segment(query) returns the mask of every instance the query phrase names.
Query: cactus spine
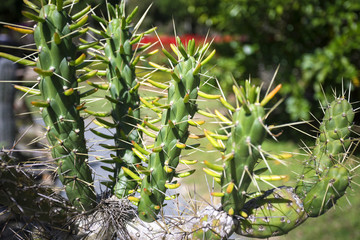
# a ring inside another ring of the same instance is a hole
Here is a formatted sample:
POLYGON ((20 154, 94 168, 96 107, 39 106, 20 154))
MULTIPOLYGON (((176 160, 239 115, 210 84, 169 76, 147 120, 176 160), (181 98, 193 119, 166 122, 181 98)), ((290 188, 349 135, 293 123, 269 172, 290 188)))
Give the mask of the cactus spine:
POLYGON ((40 106, 42 114, 47 130, 47 137, 51 145, 51 153, 57 164, 59 177, 65 188, 66 193, 71 203, 80 211, 89 210, 94 206, 95 201, 92 174, 87 162, 87 152, 86 143, 84 137, 84 124, 77 107, 80 103, 80 94, 76 90, 69 94, 65 94, 67 90, 78 88, 76 73, 77 65, 77 47, 73 44, 72 40, 79 32, 79 28, 87 17, 85 14, 78 22, 74 22, 63 8, 63 1, 57 0, 56 4, 50 3, 41 8, 39 16, 25 14, 37 22, 34 32, 34 37, 38 52, 38 60, 34 70, 40 75, 40 80, 39 87, 43 101, 41 103, 33 102, 34 106, 40 106))

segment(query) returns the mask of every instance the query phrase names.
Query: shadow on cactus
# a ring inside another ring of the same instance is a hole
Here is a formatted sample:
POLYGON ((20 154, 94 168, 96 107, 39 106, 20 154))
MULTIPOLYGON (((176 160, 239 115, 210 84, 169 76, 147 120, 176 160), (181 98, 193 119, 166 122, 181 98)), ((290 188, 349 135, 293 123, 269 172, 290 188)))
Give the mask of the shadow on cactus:
POLYGON ((24 11, 24 15, 37 24, 32 28, 10 25, 6 27, 24 34, 34 34, 36 49, 32 55, 22 58, 0 52, 0 56, 31 67, 39 76, 38 81, 33 88, 16 85, 17 89, 41 99, 31 102, 42 113, 51 154, 54 161, 43 163, 49 169, 57 168, 55 174, 64 186, 67 198, 61 197, 55 186, 47 186, 37 180, 36 175, 30 172, 38 164, 28 163, 10 158, 7 154, 2 155, 0 167, 0 203, 6 207, 5 211, 24 218, 31 222, 27 237, 38 237, 61 228, 66 235, 48 235, 54 238, 76 237, 86 239, 227 239, 235 233, 248 237, 267 238, 285 234, 297 227, 309 217, 318 217, 333 207, 349 188, 355 167, 351 158, 358 144, 358 138, 353 128, 354 111, 344 92, 323 107, 324 115, 319 127, 314 146, 306 146, 307 156, 297 182, 295 186, 277 186, 271 182, 287 178, 271 170, 271 161, 282 161, 289 157, 288 153, 275 153, 264 151, 262 145, 268 136, 276 139, 276 135, 271 132, 278 127, 269 125, 266 118, 278 105, 272 100, 281 88, 281 84, 272 89, 272 81, 266 92, 246 79, 243 84, 234 84, 232 94, 234 100, 222 94, 209 94, 199 90, 206 77, 206 65, 216 52, 209 52, 210 43, 198 46, 193 39, 184 44, 178 37, 175 45, 171 45, 172 53, 163 48, 162 52, 168 60, 169 67, 161 66, 145 59, 158 51, 147 52, 153 45, 140 43, 142 38, 156 29, 154 28, 142 33, 137 33, 145 13, 138 24, 131 23, 137 9, 126 15, 125 0, 118 5, 107 4, 107 18, 91 15, 99 24, 99 28, 88 27, 88 15, 93 12, 90 5, 74 15, 69 14, 73 1, 25 2, 32 12, 24 11), (222 155, 221 159, 203 159, 205 173, 211 176, 218 185, 219 191, 211 192, 212 197, 221 197, 221 204, 200 209, 195 206, 191 211, 184 211, 177 216, 165 216, 165 199, 178 203, 178 190, 181 186, 181 179, 192 175, 196 171, 188 166, 197 162, 182 158, 188 149, 197 150, 201 143, 189 144, 188 138, 196 139, 206 138, 210 145, 222 155), (100 139, 112 140, 114 145, 98 144, 111 152, 108 156, 95 157, 109 173, 108 180, 103 182, 107 189, 106 193, 95 193, 93 175, 97 173, 90 168, 88 150, 86 146, 84 116, 100 127, 89 130, 100 139), (84 99, 97 91, 101 100, 112 107, 110 112, 91 110, 84 99), (198 97, 208 102, 219 102, 224 108, 210 111, 199 108, 198 97), (152 81, 151 74, 156 71, 166 72, 169 81, 161 82, 152 81), (141 78, 137 73, 136 69, 140 61, 144 63, 149 73, 141 78), (205 128, 201 125, 209 119, 215 119, 216 129, 205 128), (90 90, 83 92, 81 84, 86 82, 90 90), (84 34, 95 41, 78 38, 84 34), (98 68, 99 64, 106 67, 106 71, 98 68), (204 133, 195 134, 194 128, 204 133), (260 182, 266 183, 269 187, 263 187, 260 182), (266 168, 260 167, 260 163, 264 163, 266 168))

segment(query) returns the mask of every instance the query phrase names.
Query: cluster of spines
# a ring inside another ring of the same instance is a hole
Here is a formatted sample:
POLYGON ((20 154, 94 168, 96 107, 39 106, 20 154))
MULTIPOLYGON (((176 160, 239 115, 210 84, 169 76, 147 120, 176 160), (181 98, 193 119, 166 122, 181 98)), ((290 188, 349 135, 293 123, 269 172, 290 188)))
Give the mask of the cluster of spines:
POLYGON ((36 13, 23 11, 23 15, 36 22, 34 29, 15 27, 9 27, 21 33, 34 34, 38 57, 36 62, 24 59, 20 59, 10 55, 2 55, 12 60, 30 66, 34 66, 34 70, 39 76, 39 90, 18 86, 17 88, 29 94, 41 96, 42 100, 31 102, 34 106, 40 108, 47 130, 46 134, 51 146, 51 153, 57 164, 59 177, 64 186, 70 202, 81 212, 93 208, 96 199, 93 184, 92 174, 87 162, 87 150, 84 135, 84 122, 80 115, 81 106, 80 99, 84 94, 79 93, 76 72, 82 65, 86 54, 77 55, 81 48, 73 45, 73 38, 85 33, 87 29, 82 27, 87 21, 90 8, 71 16, 63 9, 72 2, 59 0, 48 3, 41 7, 28 1, 24 2, 36 13))
POLYGON ((140 198, 131 197, 132 200, 138 203, 138 209, 140 218, 149 222, 154 221, 166 197, 166 193, 167 189, 175 189, 181 185, 177 180, 173 180, 174 177, 185 177, 190 175, 195 171, 176 172, 177 165, 184 160, 179 160, 182 149, 191 147, 186 144, 189 134, 188 129, 191 123, 195 124, 193 117, 197 110, 196 100, 200 82, 200 69, 214 55, 215 51, 202 61, 201 60, 209 46, 208 43, 201 48, 195 49, 195 40, 190 40, 186 48, 178 37, 177 40, 177 46, 172 45, 172 49, 179 59, 177 59, 163 48, 163 52, 175 67, 171 69, 150 62, 150 64, 157 69, 171 74, 172 78, 169 85, 149 80, 146 83, 162 90, 167 89, 167 102, 163 104, 158 101, 158 98, 151 100, 144 98, 140 98, 143 105, 153 111, 159 116, 158 120, 145 120, 142 124, 138 124, 138 130, 142 132, 146 135, 154 139, 154 143, 151 148, 145 149, 138 145, 134 144, 133 151, 143 162, 144 166, 138 167, 137 172, 142 173, 143 179, 139 178, 133 173, 129 169, 125 169, 128 175, 133 175, 137 181, 141 182, 140 198), (160 121, 160 126, 153 123, 160 121))

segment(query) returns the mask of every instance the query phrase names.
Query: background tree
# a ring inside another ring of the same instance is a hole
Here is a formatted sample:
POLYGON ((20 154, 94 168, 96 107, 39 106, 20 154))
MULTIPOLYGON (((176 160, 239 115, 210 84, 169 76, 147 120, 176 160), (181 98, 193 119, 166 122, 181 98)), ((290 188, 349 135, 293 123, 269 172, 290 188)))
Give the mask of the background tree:
POLYGON ((284 92, 292 96, 286 99, 286 109, 293 119, 308 119, 311 108, 311 103, 323 99, 323 95, 320 85, 324 87, 326 92, 331 93, 330 86, 340 89, 343 79, 346 87, 351 83, 355 86, 357 94, 359 94, 359 78, 360 29, 359 22, 360 2, 353 0, 344 1, 336 0, 329 1, 311 0, 288 0, 282 1, 276 0, 262 1, 240 0, 227 1, 181 0, 191 15, 197 18, 198 23, 202 24, 221 34, 229 34, 233 36, 233 41, 217 45, 219 58, 216 62, 219 68, 217 74, 222 76, 223 87, 232 86, 232 76, 236 79, 241 79, 249 75, 263 78, 263 73, 275 71, 277 65, 280 64, 279 81, 287 82, 284 87, 284 92), (240 41, 236 36, 245 36, 246 41, 240 41), (224 72, 227 77, 224 81, 224 72))

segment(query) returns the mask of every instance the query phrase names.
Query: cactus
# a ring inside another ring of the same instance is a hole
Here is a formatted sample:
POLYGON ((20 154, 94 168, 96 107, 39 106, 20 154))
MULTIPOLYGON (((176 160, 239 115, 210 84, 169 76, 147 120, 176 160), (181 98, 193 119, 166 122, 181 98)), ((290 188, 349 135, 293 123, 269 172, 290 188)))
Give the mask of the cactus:
POLYGON ((73 37, 77 35, 82 24, 87 15, 85 15, 76 22, 62 9, 62 1, 57 0, 56 5, 52 4, 45 5, 40 11, 39 19, 34 30, 34 36, 36 45, 39 51, 37 66, 34 70, 38 72, 40 76, 39 88, 41 92, 43 100, 47 104, 42 109, 42 113, 44 121, 47 127, 47 136, 51 146, 52 155, 58 165, 59 178, 65 187, 65 190, 70 201, 78 210, 82 211, 92 209, 95 203, 95 195, 93 187, 92 173, 87 163, 87 151, 84 136, 84 124, 77 107, 80 103, 80 95, 78 91, 74 91, 71 95, 66 93, 69 89, 77 89, 77 85, 76 69, 79 64, 76 53, 76 46, 72 44, 73 37))
POLYGON ((263 107, 273 96, 279 90, 281 86, 278 87, 260 102, 260 88, 255 86, 250 86, 250 82, 246 80, 245 88, 233 85, 233 89, 238 101, 241 105, 240 107, 235 108, 222 97, 219 98, 222 104, 232 113, 231 119, 226 118, 219 111, 215 111, 215 116, 223 122, 231 126, 231 133, 226 136, 221 136, 205 130, 205 135, 215 148, 219 149, 223 154, 223 166, 215 167, 207 164, 208 167, 203 170, 211 175, 211 171, 216 171, 214 176, 219 179, 221 176, 222 202, 223 209, 231 215, 240 215, 246 200, 246 192, 254 177, 253 173, 255 165, 261 156, 261 145, 265 138, 267 129, 264 124, 265 112, 263 107), (227 141, 225 146, 221 139, 227 141), (216 172, 221 170, 221 173, 216 172))
MULTIPOLYGON (((66 193, 71 203, 80 211, 90 210, 95 205, 95 191, 94 193, 92 174, 87 162, 87 153, 86 144, 84 136, 84 124, 79 112, 80 98, 81 94, 77 90, 78 86, 76 74, 76 71, 83 59, 84 54, 77 58, 77 48, 72 42, 74 37, 84 32, 80 27, 85 24, 87 17, 87 12, 72 18, 64 9, 63 0, 57 0, 55 5, 52 0, 39 10, 35 4, 31 5, 33 9, 38 15, 25 11, 24 10, 23 15, 36 22, 33 30, 24 29, 29 31, 26 33, 33 33, 37 49, 38 57, 36 63, 25 59, 20 59, 10 55, 3 55, 11 60, 15 60, 22 64, 34 66, 34 71, 39 74, 39 87, 42 100, 31 102, 36 107, 40 107, 47 130, 46 134, 51 146, 51 150, 52 156, 56 161, 58 168, 59 177, 65 188, 66 193)), ((15 30, 22 32, 23 28, 12 28, 15 30)))
MULTIPOLYGON (((227 140, 226 148, 224 155, 232 154, 233 155, 232 159, 225 162, 224 171, 221 178, 221 184, 224 195, 222 198, 222 204, 225 211, 232 215, 235 213, 239 214, 246 198, 243 196, 243 192, 247 190, 252 178, 251 174, 257 161, 260 156, 258 148, 264 139, 266 132, 262 124, 265 112, 261 105, 251 102, 247 107, 248 109, 241 108, 232 115, 234 127, 233 127, 228 142, 227 140)), ((253 87, 251 91, 255 90, 253 87)))
POLYGON ((303 170, 303 174, 297 184, 295 191, 291 188, 287 190, 290 194, 280 197, 288 202, 277 203, 275 208, 267 206, 270 203, 263 200, 268 194, 268 193, 256 198, 254 207, 253 200, 248 201, 242 210, 246 212, 246 218, 244 227, 237 233, 247 236, 265 238, 284 234, 296 227, 309 217, 317 217, 323 214, 335 205, 336 201, 344 195, 351 181, 351 174, 347 168, 351 143, 353 141, 358 141, 349 139, 354 113, 351 104, 343 97, 337 98, 327 106, 314 149, 305 162, 303 170), (249 211, 254 213, 249 216, 249 211), (278 206, 283 204, 283 208, 278 206), (279 218, 283 220, 279 222, 279 218))
POLYGON ((134 155, 131 149, 131 140, 139 144, 139 135, 135 127, 140 121, 140 115, 139 106, 140 102, 137 90, 139 84, 137 81, 135 73, 135 66, 137 59, 133 49, 132 49, 136 41, 132 42, 133 37, 130 31, 130 18, 125 19, 124 11, 125 3, 120 7, 116 6, 116 12, 119 16, 111 16, 106 33, 112 38, 108 38, 105 48, 105 55, 109 61, 109 65, 107 69, 107 77, 110 83, 110 93, 112 98, 117 100, 117 103, 112 103, 112 117, 116 125, 115 143, 118 148, 117 155, 124 163, 117 164, 115 171, 117 181, 114 190, 115 194, 119 197, 127 196, 129 190, 134 190, 137 186, 137 182, 125 174, 121 167, 125 166, 131 170, 135 170, 135 165, 142 161, 134 155))
POLYGON ((232 131, 226 135, 221 135, 211 131, 204 130, 205 135, 211 144, 222 153, 223 164, 219 166, 204 160, 206 166, 203 170, 221 184, 221 192, 212 192, 213 196, 221 197, 223 210, 239 219, 239 226, 234 230, 240 235, 263 238, 285 234, 299 225, 309 217, 316 217, 324 213, 332 207, 340 197, 344 195, 351 179, 349 171, 343 166, 347 163, 349 148, 352 141, 349 137, 354 114, 351 105, 344 97, 336 98, 326 109, 314 149, 305 163, 303 173, 295 189, 288 187, 281 187, 263 192, 258 186, 258 193, 254 194, 247 193, 250 182, 256 183, 256 179, 263 179, 267 181, 278 180, 284 177, 273 175, 267 176, 259 174, 265 169, 254 169, 255 165, 268 154, 261 150, 261 144, 268 130, 264 121, 265 112, 263 108, 279 89, 280 85, 271 92, 260 102, 259 98, 260 90, 246 81, 244 87, 233 86, 233 90, 238 102, 236 108, 219 95, 202 95, 207 98, 219 99, 223 106, 227 108, 231 114, 231 120, 215 109, 215 114, 206 113, 205 115, 216 117, 232 131))
MULTIPOLYGON (((167 188, 177 188, 180 184, 172 180, 176 174, 176 168, 179 162, 179 158, 181 151, 186 145, 186 141, 189 135, 188 129, 189 123, 197 110, 196 100, 200 81, 200 68, 208 61, 208 57, 201 62, 196 59, 202 59, 204 53, 208 46, 206 45, 198 51, 194 50, 195 46, 195 42, 190 40, 187 47, 187 52, 178 37, 177 42, 178 46, 174 51, 177 55, 179 59, 177 60, 164 49, 162 50, 165 54, 175 65, 173 69, 168 69, 164 67, 153 64, 151 64, 162 71, 171 72, 172 79, 169 87, 166 108, 162 113, 161 126, 155 138, 154 146, 147 160, 148 164, 147 169, 149 173, 142 181, 141 186, 141 197, 138 207, 139 215, 142 220, 150 222, 156 220, 156 215, 160 210, 164 200, 167 188)), ((144 100, 142 101, 153 110, 157 111, 159 110, 144 100)))
POLYGON ((350 103, 343 97, 340 97, 327 106, 323 120, 320 126, 320 133, 316 140, 315 147, 309 160, 305 162, 305 165, 300 179, 297 185, 296 191, 299 196, 304 197, 310 190, 320 179, 321 175, 334 165, 341 162, 344 156, 344 149, 348 148, 351 142, 348 138, 351 132, 351 125, 354 118, 354 113, 350 103))
POLYGON ((350 103, 343 96, 336 99, 326 106, 324 117, 320 125, 319 131, 319 135, 316 140, 315 146, 308 160, 304 164, 303 172, 296 186, 296 192, 303 200, 306 211, 310 217, 316 217, 323 214, 335 204, 337 199, 343 196, 351 180, 351 173, 347 170, 348 160, 348 154, 352 146, 352 141, 350 137, 354 113, 353 109, 350 103))
POLYGON ((100 58, 107 64, 107 78, 109 82, 108 89, 110 93, 109 99, 112 106, 111 116, 114 123, 111 127, 115 127, 116 131, 114 135, 109 137, 115 139, 116 157, 119 161, 112 161, 116 166, 113 171, 115 181, 110 183, 109 188, 120 198, 126 196, 137 187, 137 182, 127 176, 121 167, 129 168, 130 170, 135 171, 135 165, 142 161, 131 151, 132 146, 131 142, 139 143, 139 134, 135 127, 140 121, 139 101, 138 91, 139 83, 135 74, 135 66, 141 56, 137 56, 134 46, 139 42, 144 34, 135 35, 130 31, 132 18, 137 11, 137 7, 126 19, 125 14, 125 1, 119 5, 113 6, 110 4, 107 5, 109 16, 109 20, 93 15, 94 19, 100 22, 106 28, 104 32, 100 32, 96 29, 92 29, 94 32, 106 37, 106 43, 104 49, 104 56, 100 58))
POLYGON ((140 43, 142 37, 153 30, 138 34, 138 23, 132 31, 132 19, 137 9, 126 17, 124 0, 118 5, 107 4, 108 19, 92 16, 103 26, 102 30, 88 28, 94 33, 103 37, 105 41, 88 42, 80 38, 82 45, 76 46, 73 42, 74 38, 86 32, 82 27, 87 22, 87 15, 91 10, 90 6, 71 16, 64 10, 69 1, 52 1, 39 7, 35 4, 25 0, 26 4, 39 14, 23 13, 38 24, 32 29, 23 27, 7 26, 16 31, 27 34, 34 34, 38 57, 36 61, 16 57, 0 52, 1 56, 34 68, 39 75, 39 89, 15 86, 19 90, 43 99, 31 103, 40 109, 47 128, 47 136, 60 179, 64 185, 69 201, 62 198, 53 190, 36 182, 35 177, 24 169, 28 166, 20 162, 14 162, 6 156, 1 157, 0 172, 0 204, 6 205, 12 213, 62 228, 67 224, 77 227, 78 235, 86 234, 88 238, 121 238, 227 239, 235 232, 243 236, 263 238, 283 235, 297 227, 309 217, 317 217, 331 209, 339 198, 343 196, 350 185, 353 173, 350 166, 349 154, 357 144, 358 139, 351 138, 354 114, 351 104, 343 97, 337 98, 327 106, 314 147, 310 149, 299 180, 295 187, 283 186, 262 190, 256 180, 269 181, 285 179, 284 175, 264 175, 265 169, 258 169, 258 163, 269 158, 280 158, 262 150, 261 146, 267 135, 271 129, 266 123, 268 111, 265 107, 280 89, 281 84, 261 98, 261 89, 247 81, 241 86, 234 85, 233 90, 236 100, 236 106, 227 101, 224 95, 210 94, 199 91, 202 67, 214 56, 215 50, 205 57, 209 44, 196 48, 194 39, 188 42, 187 47, 177 37, 177 46, 170 45, 177 58, 163 48, 163 52, 171 64, 171 69, 149 61, 152 67, 171 76, 170 84, 157 82, 150 79, 139 80, 135 71, 135 64, 147 56, 138 54, 150 47, 140 43), (158 214, 164 206, 164 200, 169 198, 167 189, 177 189, 180 185, 178 178, 189 176, 196 170, 182 172, 177 169, 179 162, 189 164, 194 162, 179 159, 183 149, 195 147, 185 143, 192 134, 190 126, 200 126, 204 121, 194 121, 195 113, 220 120, 223 128, 216 130, 203 129, 205 138, 221 153, 222 164, 218 165, 206 159, 202 162, 207 166, 202 169, 220 185, 221 192, 212 192, 212 196, 222 197, 220 207, 210 207, 174 217, 162 217, 158 214), (91 172, 87 162, 87 152, 84 135, 84 124, 80 114, 81 110, 90 115, 94 115, 96 124, 116 130, 113 136, 91 129, 97 136, 115 141, 114 146, 101 145, 117 153, 102 162, 114 164, 113 168, 101 166, 114 174, 106 184, 111 190, 111 198, 96 201, 91 172), (90 111, 79 99, 99 90, 104 90, 104 99, 111 103, 112 109, 110 113, 90 111), (196 102, 198 96, 210 100, 219 101, 229 114, 225 114, 220 109, 211 113, 198 109, 196 102), (93 88, 80 94, 78 84, 96 75, 106 76, 109 83, 102 84, 86 81, 93 88), (159 89, 167 97, 141 97, 138 90, 141 84, 159 89), (95 59, 107 65, 106 73, 96 69, 96 64, 86 60, 85 50, 95 59), (140 111, 143 107, 155 113, 155 118, 147 117, 141 119, 140 111), (146 146, 145 136, 155 141, 152 145, 146 146), (257 192, 251 193, 251 183, 257 186, 257 192), (84 74, 77 76, 77 70, 81 70, 84 74), (131 206, 130 202, 136 203, 137 209, 131 206), (112 117, 110 121, 103 117, 112 117), (75 217, 78 212, 83 213, 75 217))

